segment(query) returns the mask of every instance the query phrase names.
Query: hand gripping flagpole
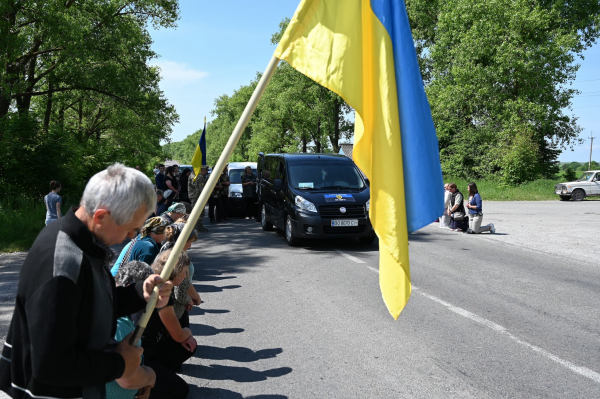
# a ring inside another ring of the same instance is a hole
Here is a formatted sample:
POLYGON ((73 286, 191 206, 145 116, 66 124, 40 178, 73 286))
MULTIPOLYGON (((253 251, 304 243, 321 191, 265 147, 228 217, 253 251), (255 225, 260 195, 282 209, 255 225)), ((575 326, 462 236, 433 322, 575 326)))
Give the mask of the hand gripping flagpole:
MULTIPOLYGON (((273 56, 267 67, 228 141, 207 182, 205 187, 214 187, 222 171, 233 152, 253 113, 272 76, 273 75, 280 60, 277 57, 273 56)), ((203 189, 199 198, 191 213, 185 226, 175 244, 160 276, 163 281, 167 281, 194 226, 206 204, 212 191, 211 189, 203 189)), ((148 302, 144 313, 138 322, 135 331, 130 340, 130 345, 137 346, 140 339, 158 300, 158 287, 155 287, 153 292, 148 302)))

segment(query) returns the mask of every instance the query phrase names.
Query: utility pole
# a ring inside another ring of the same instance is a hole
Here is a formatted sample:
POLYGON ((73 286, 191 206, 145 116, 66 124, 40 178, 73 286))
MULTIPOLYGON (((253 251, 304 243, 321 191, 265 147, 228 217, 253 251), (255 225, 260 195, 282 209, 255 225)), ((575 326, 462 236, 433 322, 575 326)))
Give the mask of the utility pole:
POLYGON ((593 143, 593 138, 594 140, 593 134, 593 130, 591 133, 591 138, 590 136, 591 141, 590 148, 590 155, 588 167, 588 171, 591 170, 592 153, 593 143))

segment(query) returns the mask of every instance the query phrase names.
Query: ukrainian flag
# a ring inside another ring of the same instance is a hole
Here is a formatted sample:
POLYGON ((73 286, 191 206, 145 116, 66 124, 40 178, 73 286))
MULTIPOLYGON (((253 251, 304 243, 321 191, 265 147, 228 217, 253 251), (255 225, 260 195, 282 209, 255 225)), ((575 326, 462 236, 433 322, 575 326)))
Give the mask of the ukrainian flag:
POLYGON ((195 175, 194 180, 200 175, 201 167, 207 165, 206 162, 206 117, 204 123, 204 127, 198 144, 196 148, 192 159, 191 164, 194 170, 195 175))
POLYGON ((275 56, 286 61, 297 70, 338 94, 356 110, 353 158, 371 180, 370 218, 380 241, 380 285, 384 301, 393 317, 397 318, 409 299, 411 289, 408 250, 408 234, 436 220, 443 212, 443 182, 440 165, 438 143, 428 101, 424 90, 405 6, 403 0, 302 0, 275 52, 275 56))

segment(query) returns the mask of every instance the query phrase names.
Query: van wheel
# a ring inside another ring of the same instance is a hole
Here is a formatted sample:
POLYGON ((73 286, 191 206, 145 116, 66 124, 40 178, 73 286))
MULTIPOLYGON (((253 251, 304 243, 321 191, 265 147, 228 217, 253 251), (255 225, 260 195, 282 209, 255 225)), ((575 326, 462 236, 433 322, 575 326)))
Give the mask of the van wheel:
POLYGON ((285 229, 285 235, 286 241, 289 246, 294 246, 298 245, 299 239, 294 236, 293 231, 291 218, 288 214, 286 218, 285 229))
POLYGON ((368 246, 372 244, 375 240, 376 236, 374 234, 373 236, 363 237, 359 237, 359 240, 362 245, 368 246))
POLYGON ((261 212, 261 224, 263 231, 272 231, 273 229, 273 224, 267 221, 266 216, 266 212, 265 205, 263 204, 261 212))
POLYGON ((584 199, 585 197, 585 193, 584 191, 580 189, 577 189, 572 192, 571 197, 574 201, 580 201, 584 199))

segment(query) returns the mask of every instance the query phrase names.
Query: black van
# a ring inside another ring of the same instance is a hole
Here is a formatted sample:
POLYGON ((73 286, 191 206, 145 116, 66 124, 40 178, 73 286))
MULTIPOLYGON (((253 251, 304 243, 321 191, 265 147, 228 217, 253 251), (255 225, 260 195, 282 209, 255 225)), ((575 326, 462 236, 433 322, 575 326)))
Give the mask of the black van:
POLYGON ((287 243, 292 246, 297 244, 299 238, 315 238, 358 237, 362 244, 371 244, 376 236, 368 216, 370 201, 370 188, 359 170, 351 159, 341 155, 329 154, 267 154, 259 153, 258 166, 258 189, 262 229, 269 232, 274 226, 285 232, 287 243))

